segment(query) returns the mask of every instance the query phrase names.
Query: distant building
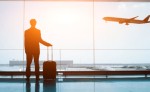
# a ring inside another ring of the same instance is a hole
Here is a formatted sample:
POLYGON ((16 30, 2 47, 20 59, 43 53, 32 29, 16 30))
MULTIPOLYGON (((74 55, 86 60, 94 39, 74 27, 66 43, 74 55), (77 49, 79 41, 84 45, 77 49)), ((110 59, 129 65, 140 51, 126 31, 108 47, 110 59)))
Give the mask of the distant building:
MULTIPOLYGON (((21 61, 15 60, 10 60, 9 62, 9 66, 20 66, 24 65, 25 66, 26 65, 26 61, 23 61, 19 60, 21 61)), ((69 65, 67 66, 73 65, 73 60, 65 60, 59 61, 61 60, 57 60, 55 61, 57 65, 69 65)), ((38 64, 43 65, 44 60, 42 61, 42 60, 38 62, 40 63, 38 64)), ((32 62, 32 65, 34 65, 34 62, 32 62)))

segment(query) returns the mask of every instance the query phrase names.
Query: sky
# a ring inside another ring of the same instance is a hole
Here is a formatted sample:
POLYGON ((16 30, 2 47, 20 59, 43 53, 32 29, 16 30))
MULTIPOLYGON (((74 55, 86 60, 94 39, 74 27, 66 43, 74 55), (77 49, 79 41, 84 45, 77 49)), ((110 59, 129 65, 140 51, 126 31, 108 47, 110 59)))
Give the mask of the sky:
MULTIPOLYGON (((136 16, 140 16, 136 18, 142 20, 150 14, 150 3, 148 2, 87 2, 59 2, 43 1, 45 2, 39 1, 26 1, 25 3, 22 1, 0 1, 0 26, 1 30, 0 31, 0 44, 1 42, 0 49, 0 58, 1 56, 0 63, 7 63, 11 60, 25 60, 25 54, 22 50, 24 46, 23 43, 23 39, 24 31, 30 27, 29 23, 30 19, 35 18, 37 21, 37 28, 41 30, 42 39, 53 44, 54 52, 54 60, 72 60, 76 63, 83 63, 81 64, 88 63, 92 64, 95 63, 150 63, 150 50, 146 50, 150 48, 150 38, 149 34, 150 34, 149 28, 150 24, 129 24, 128 26, 124 24, 120 24, 116 22, 104 22, 103 17, 109 16, 116 17, 131 18, 136 16)), ((40 60, 46 60, 46 47, 41 45, 41 55, 40 60)))

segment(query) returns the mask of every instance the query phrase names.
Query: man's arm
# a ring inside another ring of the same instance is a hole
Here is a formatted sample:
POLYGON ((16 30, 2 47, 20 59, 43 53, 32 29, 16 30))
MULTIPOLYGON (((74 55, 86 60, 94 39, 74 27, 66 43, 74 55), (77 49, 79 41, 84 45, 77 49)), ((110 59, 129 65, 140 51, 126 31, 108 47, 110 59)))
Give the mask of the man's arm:
POLYGON ((53 45, 49 43, 41 39, 40 38, 40 43, 46 46, 51 46, 53 45))
POLYGON ((45 41, 41 38, 41 34, 39 30, 39 34, 40 38, 39 36, 39 42, 44 45, 47 46, 51 46, 53 45, 45 41))

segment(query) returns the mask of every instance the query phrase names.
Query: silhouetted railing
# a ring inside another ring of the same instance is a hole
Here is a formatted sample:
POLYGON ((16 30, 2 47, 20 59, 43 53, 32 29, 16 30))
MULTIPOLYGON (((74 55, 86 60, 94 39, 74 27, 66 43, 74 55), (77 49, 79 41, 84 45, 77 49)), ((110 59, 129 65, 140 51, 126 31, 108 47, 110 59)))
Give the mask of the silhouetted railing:
MULTIPOLYGON (((101 75, 105 75, 107 79, 109 75, 145 75, 143 76, 147 77, 149 76, 146 76, 150 74, 150 71, 149 70, 141 71, 137 71, 139 70, 135 71, 57 71, 57 75, 61 74, 62 75, 66 77, 67 76, 81 76, 82 75, 86 76, 93 75, 91 76, 101 75)), ((25 76, 26 72, 24 71, 21 72, 17 71, 0 71, 0 76, 11 76, 12 79, 13 77, 14 76, 25 76)), ((31 75, 35 75, 35 72, 31 72, 31 75)), ((43 72, 40 72, 40 75, 43 75, 43 72)))

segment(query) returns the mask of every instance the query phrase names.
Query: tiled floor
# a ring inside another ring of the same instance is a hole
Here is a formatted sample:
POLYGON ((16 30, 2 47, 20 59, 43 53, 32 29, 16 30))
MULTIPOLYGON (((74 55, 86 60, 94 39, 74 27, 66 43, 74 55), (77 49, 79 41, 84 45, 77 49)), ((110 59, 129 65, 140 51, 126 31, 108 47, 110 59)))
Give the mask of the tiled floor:
POLYGON ((30 82, 27 82, 23 79, 2 79, 1 77, 0 82, 0 92, 150 92, 150 78, 111 78, 107 79, 103 78, 74 78, 58 79, 55 81, 49 81, 43 82, 42 78, 39 82, 34 81, 36 80, 32 78, 30 82))

